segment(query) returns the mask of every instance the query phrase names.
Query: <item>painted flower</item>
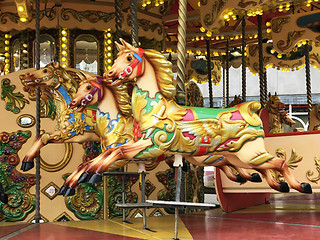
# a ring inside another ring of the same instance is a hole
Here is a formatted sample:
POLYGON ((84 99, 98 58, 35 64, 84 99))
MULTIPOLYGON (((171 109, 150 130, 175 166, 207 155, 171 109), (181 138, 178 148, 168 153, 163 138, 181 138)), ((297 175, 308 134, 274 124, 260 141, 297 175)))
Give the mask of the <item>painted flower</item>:
POLYGON ((18 138, 18 140, 20 143, 25 141, 25 139, 23 135, 19 135, 18 138))
POLYGON ((34 176, 29 176, 26 180, 27 184, 32 185, 34 185, 36 181, 36 180, 34 176))
POLYGON ((10 134, 9 140, 12 141, 16 140, 16 136, 17 135, 13 134, 11 136, 10 134))
POLYGON ((8 143, 9 141, 9 134, 5 132, 3 132, 0 134, 0 138, 2 142, 3 143, 8 143))
POLYGON ((18 155, 12 154, 14 155, 9 156, 8 161, 9 164, 14 165, 18 164, 19 160, 17 156, 18 155))
POLYGON ((135 119, 134 122, 133 131, 134 137, 134 141, 136 142, 141 138, 140 123, 138 123, 135 119))
POLYGON ((13 142, 12 144, 12 148, 15 149, 19 149, 20 147, 20 143, 18 142, 13 142))
POLYGON ((11 148, 7 147, 5 149, 4 147, 3 153, 6 155, 10 155, 12 152, 11 148))
POLYGON ((17 173, 14 171, 13 170, 10 174, 10 178, 13 179, 15 179, 17 177, 17 173))
POLYGON ((85 156, 84 157, 84 162, 87 162, 93 159, 94 157, 94 156, 90 154, 85 156))

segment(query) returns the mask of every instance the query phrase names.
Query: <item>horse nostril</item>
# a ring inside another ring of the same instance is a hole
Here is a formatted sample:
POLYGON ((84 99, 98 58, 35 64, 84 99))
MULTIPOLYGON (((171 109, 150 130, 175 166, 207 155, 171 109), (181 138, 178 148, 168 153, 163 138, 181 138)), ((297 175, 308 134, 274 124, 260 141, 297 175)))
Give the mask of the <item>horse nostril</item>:
POLYGON ((114 70, 110 70, 108 73, 109 76, 112 76, 114 74, 114 70))

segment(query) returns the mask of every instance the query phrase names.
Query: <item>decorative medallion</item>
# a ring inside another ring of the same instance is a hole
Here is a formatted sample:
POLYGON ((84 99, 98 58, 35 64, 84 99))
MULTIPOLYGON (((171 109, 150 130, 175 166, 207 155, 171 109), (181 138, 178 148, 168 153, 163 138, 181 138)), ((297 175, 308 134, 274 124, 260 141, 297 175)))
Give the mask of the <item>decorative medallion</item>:
POLYGON ((52 221, 56 222, 62 222, 73 221, 73 219, 65 212, 64 212, 61 214, 52 221))
MULTIPOLYGON (((277 149, 276 150, 276 155, 277 157, 285 159, 289 168, 292 169, 296 169, 294 168, 298 167, 298 163, 302 161, 303 157, 297 155, 294 149, 292 149, 290 158, 287 160, 286 152, 284 149, 280 148, 279 148, 277 149)), ((270 170, 270 171, 274 178, 275 179, 279 182, 284 182, 285 180, 285 179, 281 173, 275 170, 270 170)))
POLYGON ((41 191, 42 193, 50 199, 53 200, 57 195, 59 191, 59 188, 55 183, 51 182, 45 186, 41 191))
MULTIPOLYGON (((148 198, 156 188, 155 185, 153 185, 151 181, 147 180, 146 182, 145 180, 145 194, 148 198)), ((141 191, 141 182, 139 182, 139 188, 141 191)))
POLYGON ((19 92, 17 93, 12 92, 15 90, 16 86, 12 85, 10 85, 10 80, 7 78, 4 79, 2 79, 1 86, 2 91, 1 92, 1 99, 5 101, 6 103, 6 110, 10 111, 16 114, 20 112, 24 107, 26 103, 29 104, 29 101, 23 97, 25 96, 19 92))
POLYGON ((35 117, 31 116, 33 115, 27 114, 23 114, 18 117, 16 121, 18 125, 19 126, 23 128, 28 128, 32 127, 35 123, 35 117))
POLYGON ((320 179, 320 159, 316 157, 314 158, 317 174, 318 172, 318 176, 312 177, 314 174, 313 170, 308 170, 306 174, 307 179, 312 182, 317 183, 318 183, 318 182, 320 179))

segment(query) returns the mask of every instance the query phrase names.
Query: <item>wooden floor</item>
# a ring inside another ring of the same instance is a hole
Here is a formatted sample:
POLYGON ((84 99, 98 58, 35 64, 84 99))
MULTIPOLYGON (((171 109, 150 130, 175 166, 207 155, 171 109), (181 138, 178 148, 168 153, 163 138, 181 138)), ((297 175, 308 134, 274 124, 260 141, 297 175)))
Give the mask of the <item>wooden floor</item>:
MULTIPOLYGON (((320 239, 320 199, 316 199, 313 195, 309 195, 308 199, 300 197, 303 195, 297 195, 295 196, 279 197, 275 199, 269 204, 252 207, 227 214, 222 212, 221 209, 217 209, 180 216, 179 225, 179 238, 188 240, 194 239, 198 240, 213 239, 233 240, 244 239, 275 239, 279 240, 284 239, 293 239, 316 240, 320 239)), ((142 218, 132 219, 128 220, 133 224, 124 223, 119 219, 92 221, 61 222, 37 224, 15 223, 0 223, 0 239, 34 240, 38 239, 45 240, 54 240, 75 239, 80 240, 109 239, 111 240, 130 239, 173 239, 174 235, 174 216, 165 216, 161 217, 148 217, 147 222, 148 226, 152 231, 142 229, 142 218)))

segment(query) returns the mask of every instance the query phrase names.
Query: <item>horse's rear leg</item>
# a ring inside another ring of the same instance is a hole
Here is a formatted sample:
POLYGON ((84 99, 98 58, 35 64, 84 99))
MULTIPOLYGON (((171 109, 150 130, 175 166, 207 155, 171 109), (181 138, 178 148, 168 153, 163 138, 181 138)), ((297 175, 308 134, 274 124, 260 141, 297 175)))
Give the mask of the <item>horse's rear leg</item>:
POLYGON ((289 187, 287 183, 286 182, 282 182, 280 183, 275 180, 272 175, 270 171, 266 169, 254 169, 261 173, 268 184, 269 186, 277 191, 282 192, 289 192, 289 187))
POLYGON ((245 169, 234 166, 231 167, 234 167, 237 172, 238 172, 241 177, 249 181, 254 182, 262 182, 262 180, 259 174, 257 173, 253 173, 251 174, 245 170, 245 169))
POLYGON ((255 168, 256 170, 261 169, 273 169, 279 171, 284 177, 290 186, 291 188, 295 189, 300 192, 305 193, 312 193, 312 191, 311 187, 309 183, 300 183, 291 173, 285 160, 286 159, 280 158, 273 158, 267 162, 255 168))

